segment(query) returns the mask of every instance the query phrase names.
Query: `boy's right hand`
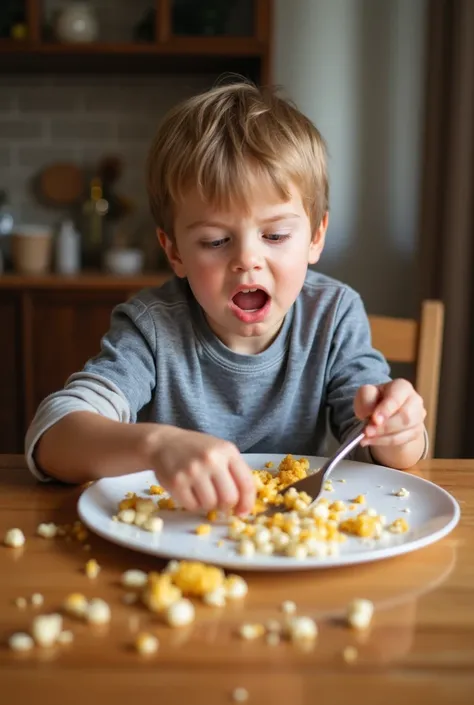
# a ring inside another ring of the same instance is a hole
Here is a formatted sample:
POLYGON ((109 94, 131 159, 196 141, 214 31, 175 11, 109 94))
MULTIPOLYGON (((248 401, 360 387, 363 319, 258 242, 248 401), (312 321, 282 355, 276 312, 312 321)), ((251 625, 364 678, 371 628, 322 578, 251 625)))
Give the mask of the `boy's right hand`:
POLYGON ((224 510, 234 508, 235 514, 245 514, 250 512, 255 502, 256 490, 251 470, 233 443, 203 433, 170 427, 161 427, 159 441, 154 449, 152 441, 149 460, 156 471, 160 482, 172 495, 181 506, 190 511, 201 509, 208 511, 217 508, 224 510))

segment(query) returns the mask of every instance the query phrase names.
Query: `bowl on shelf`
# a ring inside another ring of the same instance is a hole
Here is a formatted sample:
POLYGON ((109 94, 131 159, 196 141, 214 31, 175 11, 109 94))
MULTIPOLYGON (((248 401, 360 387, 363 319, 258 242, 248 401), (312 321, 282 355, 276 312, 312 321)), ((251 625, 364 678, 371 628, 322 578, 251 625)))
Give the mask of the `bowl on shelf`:
POLYGON ((142 272, 144 261, 144 254, 142 250, 135 248, 111 248, 104 253, 104 265, 107 272, 118 275, 133 275, 142 272))

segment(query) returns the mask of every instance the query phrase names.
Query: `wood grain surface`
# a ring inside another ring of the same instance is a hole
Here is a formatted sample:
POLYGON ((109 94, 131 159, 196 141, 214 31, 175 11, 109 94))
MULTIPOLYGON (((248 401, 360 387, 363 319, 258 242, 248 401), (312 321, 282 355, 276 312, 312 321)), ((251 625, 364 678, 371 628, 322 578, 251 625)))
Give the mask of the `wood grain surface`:
POLYGON ((46 540, 34 535, 39 522, 71 523, 77 519, 76 504, 81 488, 53 484, 40 486, 29 474, 21 456, 0 456, 0 539, 10 527, 22 528, 27 540, 22 550, 0 546, 0 702, 4 705, 43 703, 51 705, 146 703, 213 705, 233 702, 232 693, 237 686, 248 689, 248 703, 302 705, 317 703, 411 704, 473 703, 474 694, 474 460, 426 460, 412 471, 449 490, 461 504, 462 519, 455 531, 439 543, 406 556, 354 567, 285 574, 242 573, 250 585, 247 599, 217 609, 198 604, 196 622, 189 627, 173 630, 139 605, 123 605, 120 574, 128 568, 158 569, 165 565, 155 558, 117 547, 89 533, 90 552, 79 541, 60 538, 46 540), (65 617, 65 627, 74 631, 73 644, 19 654, 8 650, 7 641, 12 632, 29 630, 34 615, 56 611, 71 591, 107 600, 113 613, 109 626, 100 629, 65 617), (299 614, 315 617, 320 631, 314 646, 305 649, 285 641, 273 647, 260 640, 246 643, 235 634, 242 622, 259 622, 281 616, 279 606, 285 598, 296 601, 299 614), (356 596, 373 600, 376 612, 370 629, 363 634, 350 631, 343 620, 347 603, 356 596), (136 632, 148 631, 157 635, 161 644, 157 654, 143 658, 132 648, 136 632), (20 609, 13 603, 18 596, 28 598, 37 591, 45 598, 44 607, 20 609), (87 579, 83 565, 92 556, 103 568, 96 580, 87 579), (342 652, 349 644, 356 647, 359 656, 353 664, 345 663, 342 652))

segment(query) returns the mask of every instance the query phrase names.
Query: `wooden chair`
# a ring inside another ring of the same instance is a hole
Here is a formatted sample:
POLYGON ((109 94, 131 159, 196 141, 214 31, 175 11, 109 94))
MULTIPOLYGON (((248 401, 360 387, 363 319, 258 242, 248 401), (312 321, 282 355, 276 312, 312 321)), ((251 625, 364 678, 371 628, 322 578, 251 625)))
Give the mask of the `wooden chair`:
POLYGON ((425 423, 429 436, 430 443, 428 457, 433 457, 435 442, 439 385, 443 340, 444 318, 444 306, 441 301, 433 300, 425 300, 422 304, 420 321, 382 316, 369 315, 372 337, 372 345, 381 352, 390 363, 410 363, 415 365, 415 387, 419 394, 423 397, 427 414, 425 423))

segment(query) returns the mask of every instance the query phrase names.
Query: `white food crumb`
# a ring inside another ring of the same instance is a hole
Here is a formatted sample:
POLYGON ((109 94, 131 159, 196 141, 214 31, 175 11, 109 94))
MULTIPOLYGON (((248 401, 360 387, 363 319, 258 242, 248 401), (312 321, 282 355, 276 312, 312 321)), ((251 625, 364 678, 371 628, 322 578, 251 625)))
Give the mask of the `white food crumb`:
POLYGON ((165 573, 172 574, 176 573, 179 569, 179 561, 173 559, 173 560, 169 561, 164 570, 165 573))
POLYGON ((270 542, 267 543, 262 545, 258 547, 258 553, 263 555, 267 555, 268 556, 273 554, 275 549, 274 544, 270 542))
POLYGON ((144 522, 143 527, 146 531, 157 534, 162 532, 164 523, 162 518, 155 516, 151 516, 144 522))
POLYGON ((259 624, 253 624, 247 623, 240 626, 239 633, 242 638, 246 640, 253 640, 263 635, 265 631, 263 625, 259 624))
POLYGON ((169 606, 166 612, 167 623, 173 627, 178 627, 185 626, 193 622, 195 618, 195 609, 193 603, 189 600, 185 598, 176 601, 169 606))
POLYGON ((394 492, 395 496, 403 498, 410 496, 410 493, 406 488, 402 487, 396 492, 394 492))
POLYGON ((159 647, 159 642, 157 638, 153 635, 148 633, 142 633, 137 636, 135 643, 136 649, 140 654, 145 655, 155 654, 159 647))
POLYGON ((22 597, 17 597, 15 600, 15 605, 20 609, 25 609, 27 606, 27 602, 26 598, 22 597))
POLYGON ((242 599, 247 595, 248 591, 248 586, 245 580, 240 576, 231 574, 227 578, 225 582, 225 594, 228 599, 242 599))
POLYGON ((30 635, 25 633, 16 633, 11 635, 8 641, 9 648, 14 651, 24 652, 32 649, 34 645, 34 641, 30 635))
POLYGON ((117 516, 117 517, 119 521, 124 523, 127 524, 132 524, 134 523, 136 514, 135 510, 130 508, 131 509, 120 510, 117 516))
POLYGON ((37 616, 33 621, 32 626, 32 636, 37 644, 43 647, 48 647, 53 645, 57 640, 62 630, 62 615, 54 613, 54 614, 37 616))
POLYGON ((317 635, 317 626, 313 619, 303 616, 299 617, 294 617, 289 621, 288 626, 289 634, 292 640, 314 640, 317 635))
POLYGON ((44 598, 42 594, 38 593, 34 593, 31 597, 31 604, 35 607, 40 607, 42 606, 44 602, 44 598))
POLYGON ((100 625, 110 622, 111 616, 110 606, 103 600, 99 598, 94 598, 88 603, 85 615, 86 619, 89 623, 100 625))
POLYGON ((239 548, 239 553, 243 556, 249 558, 255 555, 255 547, 252 541, 246 538, 240 541, 239 548))
POLYGON ((147 573, 140 570, 131 569, 124 572, 121 577, 121 582, 122 586, 127 587, 140 588, 144 586, 147 582, 147 573))
POLYGON ((357 629, 366 629, 369 625, 372 619, 374 608, 373 604, 371 601, 364 599, 355 599, 349 604, 347 612, 347 619, 350 626, 357 629))
POLYGON ((215 589, 211 591, 204 594, 203 599, 204 603, 210 606, 221 607, 225 606, 226 602, 226 591, 223 586, 220 586, 215 589))
POLYGON ((38 536, 49 539, 50 538, 54 538, 57 534, 58 529, 57 525, 51 522, 52 523, 42 523, 38 525, 36 532, 38 536))
POLYGON ((249 696, 248 692, 245 688, 241 687, 238 687, 233 690, 232 694, 232 698, 234 702, 245 702, 247 701, 249 696))
POLYGON ((282 612, 288 615, 294 614, 296 611, 297 607, 294 601, 286 600, 281 604, 281 608, 282 612))
POLYGON ((7 531, 4 538, 4 544, 9 547, 15 548, 23 546, 25 543, 25 537, 23 533, 20 529, 16 528, 12 528, 7 531))

